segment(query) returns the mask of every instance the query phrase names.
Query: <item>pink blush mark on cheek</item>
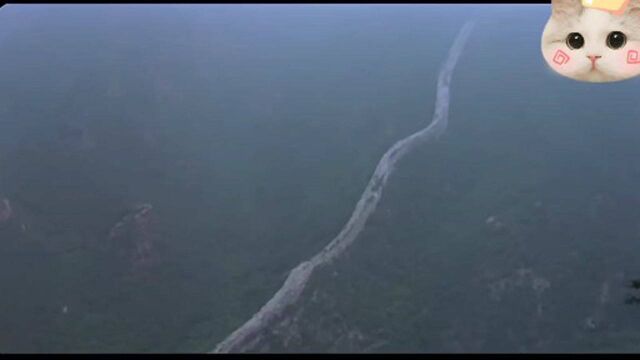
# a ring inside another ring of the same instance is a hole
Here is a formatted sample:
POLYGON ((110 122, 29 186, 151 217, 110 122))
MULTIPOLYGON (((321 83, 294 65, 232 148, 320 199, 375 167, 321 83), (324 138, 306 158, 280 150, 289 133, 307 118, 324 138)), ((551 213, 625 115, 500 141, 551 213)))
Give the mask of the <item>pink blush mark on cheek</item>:
POLYGON ((552 60, 555 64, 559 65, 563 65, 569 62, 570 58, 570 56, 560 49, 558 49, 554 55, 552 60))
POLYGON ((640 64, 640 55, 638 51, 636 50, 629 50, 627 54, 627 63, 630 64, 640 64))

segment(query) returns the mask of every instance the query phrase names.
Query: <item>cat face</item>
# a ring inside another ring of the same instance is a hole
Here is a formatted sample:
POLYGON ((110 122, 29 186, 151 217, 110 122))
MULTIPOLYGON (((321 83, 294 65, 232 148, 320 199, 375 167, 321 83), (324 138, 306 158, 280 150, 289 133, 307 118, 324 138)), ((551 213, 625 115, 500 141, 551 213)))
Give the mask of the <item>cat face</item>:
POLYGON ((546 25, 542 36, 541 47, 544 58, 549 66, 558 73, 575 80, 591 82, 607 82, 623 80, 640 75, 640 0, 630 0, 624 13, 620 15, 615 15, 607 11, 583 7, 580 0, 552 0, 552 14, 546 25))

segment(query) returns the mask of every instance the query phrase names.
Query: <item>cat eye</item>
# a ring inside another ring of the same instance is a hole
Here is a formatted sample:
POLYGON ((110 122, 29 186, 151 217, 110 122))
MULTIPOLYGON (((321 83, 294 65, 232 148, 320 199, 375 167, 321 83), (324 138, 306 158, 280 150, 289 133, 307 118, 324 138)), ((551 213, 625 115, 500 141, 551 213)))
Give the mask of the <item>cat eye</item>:
POLYGON ((579 49, 583 47, 585 42, 584 37, 579 33, 575 32, 568 34, 566 41, 567 46, 571 49, 579 49))
POLYGON ((606 42, 607 42, 607 46, 612 49, 618 49, 622 47, 626 44, 626 35, 623 33, 619 31, 615 31, 608 34, 606 42))

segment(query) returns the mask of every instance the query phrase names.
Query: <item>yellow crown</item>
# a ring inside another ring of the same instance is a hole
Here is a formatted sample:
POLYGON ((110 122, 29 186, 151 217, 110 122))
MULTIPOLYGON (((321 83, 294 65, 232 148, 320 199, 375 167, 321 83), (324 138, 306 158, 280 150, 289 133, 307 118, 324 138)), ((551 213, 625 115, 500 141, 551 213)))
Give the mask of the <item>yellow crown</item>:
POLYGON ((582 0, 583 7, 590 8, 598 9, 608 11, 616 15, 620 15, 623 14, 630 0, 582 0))

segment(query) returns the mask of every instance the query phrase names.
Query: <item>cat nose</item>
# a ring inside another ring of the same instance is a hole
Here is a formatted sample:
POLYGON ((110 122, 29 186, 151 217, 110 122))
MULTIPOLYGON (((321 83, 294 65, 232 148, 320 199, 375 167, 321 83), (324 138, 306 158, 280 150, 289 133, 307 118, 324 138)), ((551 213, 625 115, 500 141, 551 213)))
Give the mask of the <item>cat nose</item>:
POLYGON ((594 62, 598 59, 602 57, 603 56, 597 55, 587 55, 588 58, 593 62, 594 62))

